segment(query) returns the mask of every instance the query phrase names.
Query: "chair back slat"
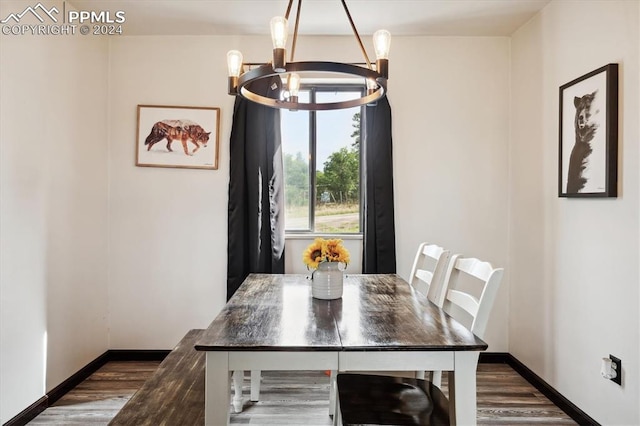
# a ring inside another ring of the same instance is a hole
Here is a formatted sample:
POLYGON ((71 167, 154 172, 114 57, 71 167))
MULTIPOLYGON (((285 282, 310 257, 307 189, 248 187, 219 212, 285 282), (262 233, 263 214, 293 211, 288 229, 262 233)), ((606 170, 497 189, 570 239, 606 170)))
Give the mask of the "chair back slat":
POLYGON ((417 269, 414 276, 422 281, 429 283, 433 281, 433 273, 430 271, 422 269, 417 269))
POLYGON ((473 317, 475 318, 478 312, 479 305, 479 301, 475 297, 470 294, 456 290, 449 290, 446 298, 444 303, 445 309, 449 309, 449 304, 452 304, 464 310, 473 317))
POLYGON ((457 260, 456 269, 460 271, 464 272, 479 279, 484 281, 488 280, 489 276, 493 271, 492 265, 488 262, 481 261, 475 258, 458 258, 457 260))

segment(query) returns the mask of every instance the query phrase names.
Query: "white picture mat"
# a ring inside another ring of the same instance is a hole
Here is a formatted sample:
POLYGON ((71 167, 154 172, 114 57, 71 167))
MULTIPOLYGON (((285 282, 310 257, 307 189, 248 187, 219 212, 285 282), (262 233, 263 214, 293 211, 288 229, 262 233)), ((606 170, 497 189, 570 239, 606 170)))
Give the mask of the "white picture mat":
POLYGON ((563 90, 562 121, 562 190, 566 191, 570 158, 576 137, 574 125, 576 110, 574 103, 574 97, 580 97, 597 91, 591 107, 591 122, 598 124, 591 144, 592 152, 588 159, 586 168, 582 175, 588 180, 581 192, 586 193, 604 192, 606 188, 607 169, 606 148, 606 102, 607 96, 606 71, 581 81, 563 90))

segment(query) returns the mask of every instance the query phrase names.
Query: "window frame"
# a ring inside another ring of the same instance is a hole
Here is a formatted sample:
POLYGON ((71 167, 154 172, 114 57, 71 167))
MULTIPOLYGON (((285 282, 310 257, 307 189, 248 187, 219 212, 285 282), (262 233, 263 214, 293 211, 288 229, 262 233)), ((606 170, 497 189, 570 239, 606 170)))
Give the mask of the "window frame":
MULTIPOLYGON (((310 198, 308 216, 308 229, 297 229, 291 230, 286 228, 286 221, 285 224, 285 235, 298 236, 333 235, 351 237, 358 237, 363 235, 364 216, 363 205, 364 194, 363 193, 363 175, 362 170, 363 150, 361 145, 359 151, 359 231, 347 233, 329 233, 317 232, 315 229, 315 219, 317 190, 316 177, 317 155, 317 111, 298 111, 298 113, 308 112, 309 122, 309 190, 310 198)), ((360 92, 362 97, 366 91, 366 85, 362 83, 324 83, 320 82, 314 83, 302 82, 300 86, 300 91, 309 91, 310 102, 315 103, 317 92, 360 92)), ((363 128, 364 109, 366 105, 360 106, 360 145, 362 142, 364 133, 363 128)))

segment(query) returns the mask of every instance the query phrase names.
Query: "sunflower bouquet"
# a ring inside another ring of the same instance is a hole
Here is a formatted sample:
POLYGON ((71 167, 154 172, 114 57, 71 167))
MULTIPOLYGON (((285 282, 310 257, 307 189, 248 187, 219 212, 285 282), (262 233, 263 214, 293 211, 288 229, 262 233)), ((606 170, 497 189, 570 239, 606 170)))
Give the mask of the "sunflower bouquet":
POLYGON ((319 264, 325 262, 337 262, 344 263, 346 267, 350 260, 350 255, 348 250, 344 247, 341 239, 330 239, 326 240, 322 238, 316 238, 313 243, 311 243, 303 253, 303 261, 307 266, 308 269, 317 269, 319 264))

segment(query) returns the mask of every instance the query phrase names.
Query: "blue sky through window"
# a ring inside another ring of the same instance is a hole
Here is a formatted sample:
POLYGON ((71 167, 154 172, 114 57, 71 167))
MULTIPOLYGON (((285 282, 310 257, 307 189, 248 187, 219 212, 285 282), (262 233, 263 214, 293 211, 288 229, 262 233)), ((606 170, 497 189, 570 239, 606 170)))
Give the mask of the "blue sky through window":
MULTIPOLYGON (((360 111, 360 107, 346 109, 317 112, 317 138, 316 169, 322 171, 325 163, 330 155, 345 146, 350 147, 354 140, 350 136, 355 128, 352 127, 354 114, 360 111)), ((303 158, 309 159, 309 111, 294 111, 282 110, 282 134, 283 152, 294 155, 300 152, 303 158)), ((322 103, 335 102, 352 99, 361 95, 355 92, 330 91, 332 92, 316 92, 317 100, 322 103)), ((299 96, 301 102, 309 102, 309 92, 300 91, 299 96)))

